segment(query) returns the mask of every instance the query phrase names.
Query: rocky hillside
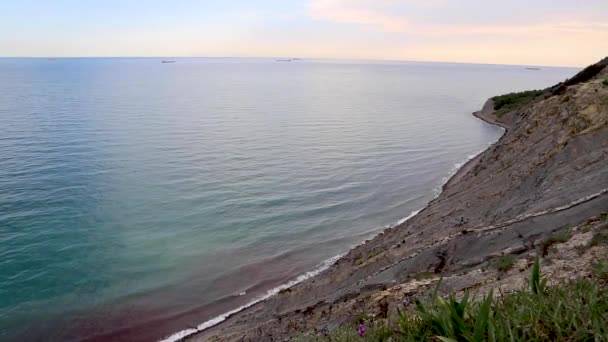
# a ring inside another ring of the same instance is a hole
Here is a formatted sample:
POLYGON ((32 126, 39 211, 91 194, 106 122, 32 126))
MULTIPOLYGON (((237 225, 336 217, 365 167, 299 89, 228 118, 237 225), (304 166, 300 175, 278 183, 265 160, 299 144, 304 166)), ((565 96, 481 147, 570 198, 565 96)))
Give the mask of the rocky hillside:
POLYGON ((277 341, 289 340, 295 336, 323 334, 363 314, 383 316, 410 302, 412 298, 432 287, 440 277, 444 278, 442 291, 451 292, 472 289, 484 290, 501 285, 507 290, 517 286, 518 274, 528 267, 532 256, 539 250, 546 255, 555 254, 555 279, 584 276, 590 265, 606 249, 591 248, 574 256, 575 245, 567 245, 567 239, 561 242, 567 247, 550 248, 552 237, 561 234, 576 237, 573 243, 587 244, 594 232, 606 229, 601 215, 608 211, 608 58, 582 71, 571 79, 545 90, 525 103, 497 116, 491 99, 477 116, 508 129, 499 141, 468 163, 445 185, 443 193, 416 216, 401 225, 388 229, 377 237, 354 249, 325 272, 229 318, 219 325, 191 337, 192 340, 277 341), (517 267, 498 270, 496 266, 505 256, 517 267), (574 258, 578 263, 558 262, 574 258))

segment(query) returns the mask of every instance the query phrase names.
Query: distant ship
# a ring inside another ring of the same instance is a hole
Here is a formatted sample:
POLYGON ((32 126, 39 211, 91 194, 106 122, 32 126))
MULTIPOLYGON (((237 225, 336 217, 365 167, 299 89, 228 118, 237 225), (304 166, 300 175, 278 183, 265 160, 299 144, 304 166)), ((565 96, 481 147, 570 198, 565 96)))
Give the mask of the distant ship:
POLYGON ((541 70, 541 68, 535 67, 526 67, 527 70, 541 70))
POLYGON ((285 59, 278 59, 275 61, 280 62, 287 62, 298 61, 301 59, 299 58, 289 58, 285 59))
POLYGON ((165 64, 172 63, 176 63, 176 61, 174 60, 162 60, 161 63, 165 64))

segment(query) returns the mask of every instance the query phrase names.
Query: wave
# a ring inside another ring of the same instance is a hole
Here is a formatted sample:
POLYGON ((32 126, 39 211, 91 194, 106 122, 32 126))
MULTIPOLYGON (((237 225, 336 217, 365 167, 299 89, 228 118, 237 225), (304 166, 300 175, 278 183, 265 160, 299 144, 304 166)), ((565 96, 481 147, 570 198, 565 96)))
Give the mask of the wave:
POLYGON ((397 222, 396 225, 400 225, 406 222, 410 219, 418 214, 422 209, 421 209, 413 211, 410 215, 409 215, 402 219, 397 222))
MULTIPOLYGON (((351 247, 348 251, 337 255, 324 261, 311 271, 307 272, 288 282, 279 286, 269 290, 265 294, 255 298, 248 303, 205 322, 199 325, 195 328, 191 328, 180 331, 162 339, 158 342, 178 342, 191 335, 201 332, 214 326, 224 321, 233 315, 237 313, 261 302, 277 294, 283 290, 294 286, 308 279, 318 275, 328 269, 335 263, 350 251, 364 244, 367 240, 367 239, 351 247)), ((487 149, 487 147, 476 153, 469 155, 466 159, 454 165, 447 176, 443 178, 439 186, 433 189, 434 199, 440 195, 444 186, 464 165, 487 149)), ((413 211, 407 216, 393 224, 386 226, 381 230, 376 232, 371 238, 376 236, 386 229, 400 225, 406 222, 415 216, 427 206, 427 203, 423 208, 413 211)), ((244 293, 238 295, 244 295, 244 293)))

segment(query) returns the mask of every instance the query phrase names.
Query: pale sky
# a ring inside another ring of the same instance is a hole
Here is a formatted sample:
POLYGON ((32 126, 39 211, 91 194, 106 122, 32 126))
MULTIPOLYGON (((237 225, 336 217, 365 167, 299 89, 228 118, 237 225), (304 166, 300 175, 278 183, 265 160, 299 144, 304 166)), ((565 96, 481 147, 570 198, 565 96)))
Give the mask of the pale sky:
POLYGON ((0 11, 0 56, 69 57, 119 56, 235 56, 371 59, 569 66, 585 66, 608 55, 608 0, 293 0, 74 0, 20 0, 3 2, 0 11))

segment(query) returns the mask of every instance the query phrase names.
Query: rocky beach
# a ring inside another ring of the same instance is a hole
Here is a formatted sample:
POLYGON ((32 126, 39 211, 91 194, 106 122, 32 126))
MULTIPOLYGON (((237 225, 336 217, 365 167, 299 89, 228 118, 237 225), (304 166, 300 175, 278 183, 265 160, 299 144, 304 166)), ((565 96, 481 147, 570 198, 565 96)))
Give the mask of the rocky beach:
POLYGON ((230 316, 220 324, 188 337, 188 341, 286 341, 299 336, 323 335, 363 314, 383 317, 411 303, 413 299, 425 293, 443 277, 441 291, 447 293, 469 290, 483 294, 492 287, 508 291, 517 287, 527 275, 525 271, 532 265, 534 256, 547 238, 559 232, 568 231, 571 238, 552 250, 553 255, 548 267, 550 281, 583 277, 588 274, 591 260, 606 252, 604 247, 591 248, 582 255, 573 257, 573 247, 590 239, 592 230, 605 229, 604 215, 608 210, 608 104, 608 59, 604 59, 565 82, 544 90, 540 95, 508 112, 495 111, 495 98, 488 101, 481 111, 474 114, 479 118, 506 129, 500 140, 466 164, 444 185, 443 192, 415 216, 403 223, 387 229, 376 237, 353 249, 320 274, 282 291, 276 295, 230 316), (508 272, 500 272, 491 267, 496 258, 512 256, 516 267, 508 272))

